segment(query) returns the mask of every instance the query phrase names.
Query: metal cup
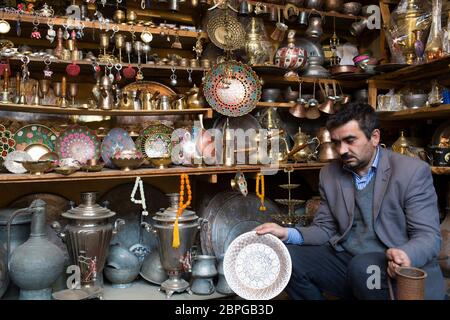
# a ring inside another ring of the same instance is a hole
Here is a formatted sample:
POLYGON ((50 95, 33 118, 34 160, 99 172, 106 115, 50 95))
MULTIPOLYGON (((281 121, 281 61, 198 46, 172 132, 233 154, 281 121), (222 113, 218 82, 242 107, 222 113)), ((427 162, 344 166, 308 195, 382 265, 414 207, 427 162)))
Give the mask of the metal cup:
POLYGON ((299 25, 306 26, 308 25, 308 13, 307 11, 303 11, 299 13, 298 20, 299 25))
POLYGON ((352 24, 350 28, 350 32, 353 36, 357 36, 361 34, 367 27, 368 20, 367 18, 363 18, 362 20, 352 23, 352 24))
POLYGON ((285 34, 288 29, 288 27, 286 24, 279 22, 278 22, 275 29, 271 35, 271 39, 275 41, 283 41, 285 34))
POLYGON ((242 15, 249 15, 252 10, 252 8, 250 4, 245 0, 244 0, 240 2, 239 14, 242 15))
POLYGON ((169 4, 170 10, 174 11, 178 11, 179 9, 179 1, 177 0, 169 0, 169 4))
POLYGON ((104 49, 105 51, 109 46, 109 37, 107 33, 101 33, 100 36, 100 48, 104 49))
POLYGON ((277 21, 278 17, 278 14, 277 7, 273 6, 270 7, 269 16, 269 21, 277 21))

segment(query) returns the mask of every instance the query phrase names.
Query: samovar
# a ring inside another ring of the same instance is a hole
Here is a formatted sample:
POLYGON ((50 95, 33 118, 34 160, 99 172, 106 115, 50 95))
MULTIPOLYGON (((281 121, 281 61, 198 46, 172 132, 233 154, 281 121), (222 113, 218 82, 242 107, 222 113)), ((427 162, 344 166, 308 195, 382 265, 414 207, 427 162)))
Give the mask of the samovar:
POLYGON ((103 280, 101 276, 109 250, 110 242, 112 235, 118 231, 118 225, 126 223, 121 219, 117 219, 113 226, 108 219, 114 216, 116 213, 96 203, 97 192, 86 192, 81 194, 81 204, 77 207, 73 207, 61 215, 70 221, 61 232, 61 227, 57 222, 52 224, 52 226, 67 245, 68 251, 72 262, 80 268, 81 277, 80 281, 83 288, 94 287, 101 287, 103 280))
POLYGON ((390 22, 389 30, 392 35, 393 41, 402 48, 402 52, 405 57, 407 64, 413 64, 415 60, 415 45, 416 39, 414 35, 414 30, 422 30, 426 31, 430 25, 429 19, 424 19, 427 14, 422 1, 418 0, 402 0, 392 14, 390 22))
POLYGON ((191 249, 194 244, 196 236, 201 226, 206 220, 198 217, 193 210, 184 210, 178 221, 180 245, 177 249, 172 246, 174 226, 178 209, 178 205, 180 196, 179 193, 167 194, 170 202, 170 207, 155 214, 153 218, 153 224, 151 225, 145 222, 142 224, 147 231, 155 233, 157 237, 159 246, 159 251, 162 264, 169 278, 161 284, 160 291, 165 291, 167 299, 171 297, 173 293, 186 291, 190 294, 192 294, 189 283, 181 277, 183 273, 191 271, 191 249))

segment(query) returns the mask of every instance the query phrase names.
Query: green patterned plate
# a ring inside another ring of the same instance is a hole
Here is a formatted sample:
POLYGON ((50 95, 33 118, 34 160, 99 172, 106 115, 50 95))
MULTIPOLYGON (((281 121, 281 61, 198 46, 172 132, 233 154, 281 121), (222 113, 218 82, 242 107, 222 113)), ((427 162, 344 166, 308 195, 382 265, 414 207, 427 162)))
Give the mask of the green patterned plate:
POLYGON ((21 128, 15 133, 14 138, 16 142, 16 150, 25 150, 28 146, 33 145, 43 145, 47 146, 50 151, 55 151, 55 144, 57 137, 56 133, 49 128, 45 126, 38 124, 31 124, 21 128))

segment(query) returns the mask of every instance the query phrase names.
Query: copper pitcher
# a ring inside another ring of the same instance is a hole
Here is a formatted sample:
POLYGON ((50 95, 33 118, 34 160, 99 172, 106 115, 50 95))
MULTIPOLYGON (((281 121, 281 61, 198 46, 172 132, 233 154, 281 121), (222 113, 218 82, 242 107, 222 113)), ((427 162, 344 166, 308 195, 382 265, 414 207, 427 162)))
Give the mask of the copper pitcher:
POLYGON ((318 148, 318 155, 317 157, 319 162, 328 162, 339 158, 339 156, 331 142, 326 142, 321 144, 318 148))
POLYGON ((203 95, 199 88, 194 84, 194 85, 187 93, 187 107, 191 109, 194 109, 205 108, 207 104, 206 100, 203 95))

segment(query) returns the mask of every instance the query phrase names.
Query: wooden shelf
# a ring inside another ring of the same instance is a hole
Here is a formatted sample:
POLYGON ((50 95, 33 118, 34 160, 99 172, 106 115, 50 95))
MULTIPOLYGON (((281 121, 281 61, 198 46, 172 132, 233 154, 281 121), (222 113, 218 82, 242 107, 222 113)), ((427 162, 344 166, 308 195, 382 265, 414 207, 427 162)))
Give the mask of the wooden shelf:
MULTIPOLYGON (((265 74, 261 72, 258 73, 263 80, 265 85, 268 84, 276 84, 280 85, 286 84, 290 84, 298 86, 300 80, 304 84, 312 86, 314 83, 318 84, 319 82, 325 84, 329 84, 338 83, 344 88, 354 89, 361 88, 366 86, 366 80, 362 81, 339 80, 335 79, 327 78, 299 77, 287 77, 265 74)), ((317 86, 316 86, 316 92, 321 89, 317 86)))
MULTIPOLYGON (((203 72, 209 70, 209 67, 208 69, 201 67, 193 67, 195 68, 187 67, 166 65, 148 64, 142 63, 141 66, 142 70, 151 70, 156 71, 160 70, 169 71, 174 67, 176 71, 181 70, 186 71, 190 69, 194 72, 203 72)), ((80 74, 86 71, 93 72, 92 66, 92 62, 88 60, 79 60, 74 62, 79 65, 80 65, 81 69, 80 74)), ((64 69, 69 64, 73 63, 73 61, 57 59, 51 59, 51 63, 50 68, 54 70, 56 65, 61 65, 64 69)), ((44 66, 44 57, 37 57, 29 56, 30 60, 30 64, 31 68, 34 66, 44 66)), ((22 58, 14 57, 13 58, 9 58, 10 62, 17 64, 22 64, 21 59, 22 58)), ((122 63, 123 69, 130 65, 135 68, 137 68, 138 64, 134 63, 129 64, 123 60, 122 63)), ((105 66, 108 64, 105 62, 97 62, 100 66, 105 66)), ((142 56, 142 60, 144 61, 146 57, 142 56)), ((113 72, 117 71, 114 68, 113 72)))
POLYGON ((269 107, 286 108, 290 108, 294 106, 295 104, 296 103, 280 102, 258 102, 257 105, 257 107, 269 107))
MULTIPOLYGON (((111 30, 117 27, 117 31, 129 32, 132 30, 137 33, 141 33, 145 30, 153 34, 159 34, 163 31, 169 35, 175 35, 177 34, 181 37, 196 38, 199 36, 203 38, 208 39, 207 32, 202 32, 183 30, 164 29, 161 27, 150 27, 134 25, 123 24, 109 23, 109 29, 111 30)), ((47 22, 49 21, 49 18, 39 16, 37 17, 31 14, 21 13, 20 18, 22 22, 26 22, 33 23, 33 21, 39 22, 39 24, 47 26, 47 22)), ((99 21, 82 21, 85 27, 89 29, 100 29, 105 30, 105 24, 100 25, 99 21)), ((53 17, 51 19, 55 27, 56 26, 63 26, 67 24, 67 18, 63 17, 53 17)), ((9 21, 16 21, 19 16, 19 14, 15 13, 5 13, 2 18, 9 21)))
POLYGON ((417 109, 408 109, 397 111, 381 111, 377 112, 381 121, 409 120, 420 119, 445 118, 450 116, 450 104, 444 104, 446 105, 441 105, 437 107, 425 107, 417 109))
POLYGON ((205 114, 205 118, 211 118, 213 114, 213 110, 210 108, 193 109, 175 110, 154 110, 150 111, 144 110, 137 111, 129 110, 111 110, 93 109, 63 108, 55 106, 28 105, 14 104, 6 104, 0 103, 0 110, 21 112, 53 114, 76 115, 88 115, 111 116, 140 116, 163 115, 178 115, 201 114, 205 114))
POLYGON ((106 169, 99 172, 83 172, 79 171, 67 176, 55 173, 47 173, 42 175, 20 174, 5 173, 0 175, 0 184, 4 183, 8 184, 13 183, 31 183, 54 182, 90 180, 98 180, 127 179, 139 176, 143 178, 171 176, 177 176, 183 173, 191 175, 208 175, 234 173, 238 171, 245 172, 259 172, 261 169, 272 170, 274 174, 288 167, 292 167, 296 170, 319 170, 326 164, 320 163, 293 163, 291 164, 280 164, 278 168, 271 168, 270 166, 252 165, 239 165, 231 167, 221 166, 189 167, 185 167, 179 166, 162 169, 150 168, 142 168, 130 171, 125 171, 106 169))
POLYGON ((433 174, 440 175, 450 175, 450 167, 440 167, 432 166, 431 169, 433 174))
POLYGON ((450 56, 429 62, 416 65, 412 65, 395 71, 374 76, 371 79, 376 85, 377 81, 382 81, 391 80, 404 83, 407 82, 423 80, 428 79, 435 79, 440 77, 444 77, 448 78, 450 69, 450 56))
MULTIPOLYGON (((327 17, 333 17, 352 20, 359 20, 363 18, 362 16, 355 16, 341 13, 337 12, 327 11, 321 11, 309 9, 307 8, 297 7, 300 13, 301 12, 305 11, 306 12, 313 12, 311 11, 319 12, 323 15, 327 17)), ((280 9, 281 10, 283 10, 285 6, 283 5, 276 4, 272 3, 267 3, 259 1, 253 1, 251 0, 246 2, 254 6, 255 5, 259 2, 260 3, 267 6, 268 7, 276 7, 280 9)), ((281 15, 283 15, 283 11, 281 11, 281 15)))

